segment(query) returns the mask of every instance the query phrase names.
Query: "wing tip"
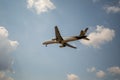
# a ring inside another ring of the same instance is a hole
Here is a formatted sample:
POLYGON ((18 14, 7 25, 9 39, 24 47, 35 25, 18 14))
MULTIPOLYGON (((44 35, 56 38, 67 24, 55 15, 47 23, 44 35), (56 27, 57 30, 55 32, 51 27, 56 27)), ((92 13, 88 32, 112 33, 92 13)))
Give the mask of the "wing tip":
POLYGON ((56 28, 58 28, 57 24, 55 27, 56 28))

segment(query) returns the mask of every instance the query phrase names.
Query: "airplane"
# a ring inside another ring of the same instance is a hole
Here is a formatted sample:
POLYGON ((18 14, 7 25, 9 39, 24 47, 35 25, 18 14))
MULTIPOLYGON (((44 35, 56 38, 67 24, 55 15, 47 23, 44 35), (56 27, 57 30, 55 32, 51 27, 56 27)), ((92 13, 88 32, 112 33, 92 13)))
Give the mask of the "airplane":
POLYGON ((84 29, 86 30, 81 30, 80 35, 76 36, 72 36, 66 39, 62 39, 64 38, 62 37, 57 26, 55 26, 55 38, 49 41, 47 41, 43 42, 43 45, 46 45, 46 48, 48 44, 62 44, 59 46, 60 48, 65 47, 67 46, 75 49, 78 48, 67 43, 69 42, 78 40, 82 39, 89 40, 87 37, 86 33, 87 33, 88 28, 84 29))

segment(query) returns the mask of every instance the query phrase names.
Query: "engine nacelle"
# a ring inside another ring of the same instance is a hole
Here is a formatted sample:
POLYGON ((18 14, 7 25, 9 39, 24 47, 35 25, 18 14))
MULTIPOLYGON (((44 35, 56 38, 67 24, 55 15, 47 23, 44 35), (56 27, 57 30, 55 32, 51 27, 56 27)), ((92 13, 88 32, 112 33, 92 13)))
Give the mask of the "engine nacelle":
POLYGON ((53 41, 57 39, 55 38, 52 39, 53 41))
POLYGON ((61 45, 58 47, 62 48, 66 46, 65 45, 61 45))

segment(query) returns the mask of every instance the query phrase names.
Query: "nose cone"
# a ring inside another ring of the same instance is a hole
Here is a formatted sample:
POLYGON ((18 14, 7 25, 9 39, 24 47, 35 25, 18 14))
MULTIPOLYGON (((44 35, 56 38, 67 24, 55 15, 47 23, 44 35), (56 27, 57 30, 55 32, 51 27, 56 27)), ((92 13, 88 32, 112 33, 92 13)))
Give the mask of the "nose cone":
POLYGON ((41 43, 44 45, 47 43, 45 42, 41 43))

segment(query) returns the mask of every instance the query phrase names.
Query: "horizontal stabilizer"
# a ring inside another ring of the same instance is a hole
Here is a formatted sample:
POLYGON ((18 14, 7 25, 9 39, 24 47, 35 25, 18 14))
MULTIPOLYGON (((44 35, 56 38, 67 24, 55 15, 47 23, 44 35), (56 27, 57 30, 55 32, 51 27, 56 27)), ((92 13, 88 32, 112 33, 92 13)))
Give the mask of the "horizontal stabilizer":
POLYGON ((91 40, 87 38, 87 37, 82 39, 89 40, 91 40))

